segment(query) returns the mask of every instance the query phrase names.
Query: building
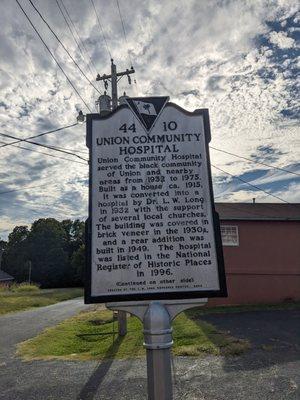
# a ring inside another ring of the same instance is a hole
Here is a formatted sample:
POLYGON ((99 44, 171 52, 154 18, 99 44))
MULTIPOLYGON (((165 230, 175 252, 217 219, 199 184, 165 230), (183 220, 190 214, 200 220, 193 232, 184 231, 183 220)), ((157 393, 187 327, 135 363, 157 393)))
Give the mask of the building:
POLYGON ((228 291, 228 298, 211 299, 208 305, 236 304, 275 303, 300 300, 300 204, 254 203, 216 203, 216 209, 219 213, 228 291))
POLYGON ((14 281, 14 278, 10 275, 4 271, 0 269, 0 286, 10 286, 13 281, 14 281))

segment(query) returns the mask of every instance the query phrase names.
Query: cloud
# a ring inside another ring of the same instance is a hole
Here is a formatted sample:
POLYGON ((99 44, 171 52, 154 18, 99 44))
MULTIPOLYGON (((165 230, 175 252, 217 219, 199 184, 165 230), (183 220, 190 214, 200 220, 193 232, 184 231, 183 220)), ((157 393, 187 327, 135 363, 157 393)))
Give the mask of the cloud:
MULTIPOLYGON (((137 85, 129 86, 125 78, 119 81, 119 94, 125 90, 130 95, 169 95, 172 101, 189 110, 204 107, 209 109, 212 134, 212 145, 258 161, 262 160, 299 171, 299 139, 297 94, 299 90, 297 75, 299 71, 299 49, 297 45, 298 1, 289 0, 246 2, 242 0, 182 1, 136 0, 120 2, 127 36, 125 41, 115 1, 94 0, 102 20, 106 42, 119 70, 130 67, 132 61, 136 70, 137 85)), ((78 110, 88 111, 49 55, 20 10, 10 0, 4 0, 0 18, 1 31, 0 42, 0 131, 20 137, 25 137, 75 122, 78 110)), ((2 230, 7 232, 14 224, 30 222, 39 217, 51 216, 61 219, 75 217, 85 218, 87 214, 87 166, 76 163, 77 158, 22 143, 22 147, 66 158, 70 161, 11 146, 0 149, 0 191, 7 189, 22 189, 1 196, 2 230), (31 189, 25 187, 41 185, 31 189)), ((64 0, 79 36, 80 51, 54 1, 41 0, 37 6, 81 67, 97 87, 103 89, 95 80, 96 74, 109 73, 110 57, 90 2, 64 0)), ((298 185, 293 175, 272 173, 260 166, 211 150, 212 163, 237 176, 245 177, 290 201, 300 201, 297 191, 298 185)), ((59 61, 86 103, 95 110, 94 103, 99 95, 84 78, 27 2, 21 1, 26 11, 59 61)), ((266 194, 258 192, 214 169, 215 192, 227 201, 249 201, 253 196, 263 201, 270 201, 266 194)), ((83 125, 39 138, 40 142, 66 148, 87 158, 85 143, 85 127, 83 125)), ((11 140, 2 138, 5 143, 11 140)))
POLYGON ((274 31, 269 33, 269 39, 271 43, 276 45, 279 49, 289 49, 295 46, 295 40, 287 35, 287 32, 281 32, 283 31, 278 32, 274 31))

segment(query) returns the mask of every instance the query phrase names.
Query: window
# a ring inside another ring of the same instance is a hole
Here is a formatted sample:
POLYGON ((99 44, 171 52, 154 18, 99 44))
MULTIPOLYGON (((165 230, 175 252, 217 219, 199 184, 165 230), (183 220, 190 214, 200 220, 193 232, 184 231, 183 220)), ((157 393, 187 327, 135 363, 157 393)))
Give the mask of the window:
POLYGON ((239 246, 239 239, 238 232, 238 228, 237 226, 225 225, 221 225, 221 232, 222 242, 223 246, 239 246))

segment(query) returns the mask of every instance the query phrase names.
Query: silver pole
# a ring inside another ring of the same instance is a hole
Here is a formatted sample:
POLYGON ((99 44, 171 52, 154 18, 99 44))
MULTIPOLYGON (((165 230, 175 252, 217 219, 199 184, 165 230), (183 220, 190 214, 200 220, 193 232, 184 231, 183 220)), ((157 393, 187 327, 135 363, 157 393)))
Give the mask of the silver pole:
POLYGON ((171 366, 171 348, 173 344, 171 322, 177 315, 187 309, 196 307, 203 306, 207 303, 207 299, 195 299, 191 300, 185 299, 179 300, 165 300, 149 302, 150 301, 139 301, 107 303, 106 305, 108 309, 127 312, 136 316, 143 322, 144 332, 144 347, 146 348, 147 356, 148 397, 148 400, 172 400, 173 396, 171 366))
POLYGON ((148 392, 148 400, 173 400, 171 364, 171 348, 173 344, 172 335, 171 318, 164 304, 157 302, 151 302, 144 316, 144 347, 146 348, 147 362, 148 392))

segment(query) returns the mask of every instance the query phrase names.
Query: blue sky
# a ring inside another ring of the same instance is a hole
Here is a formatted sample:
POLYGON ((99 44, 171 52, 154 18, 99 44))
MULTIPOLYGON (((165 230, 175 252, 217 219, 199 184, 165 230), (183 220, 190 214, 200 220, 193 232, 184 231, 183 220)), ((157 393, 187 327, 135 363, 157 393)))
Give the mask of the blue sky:
MULTIPOLYGON (((124 20, 128 41, 124 41, 121 24, 115 0, 94 0, 101 19, 109 50, 120 69, 129 68, 131 59, 136 69, 136 83, 129 87, 125 79, 120 82, 120 93, 125 89, 129 95, 169 95, 172 101, 189 110, 209 107, 212 132, 212 146, 256 160, 283 167, 299 173, 299 73, 300 59, 299 55, 300 17, 298 2, 290 0, 267 1, 191 0, 119 0, 124 20)), ((0 32, 0 110, 1 132, 24 138, 54 128, 74 123, 79 109, 87 110, 47 52, 15 2, 8 0, 1 0, 0 32)), ((0 237, 5 238, 15 225, 28 225, 38 217, 73 218, 85 218, 87 214, 87 166, 76 162, 74 157, 66 156, 71 162, 15 147, 0 148, 0 237)), ((95 82, 96 72, 107 73, 110 67, 109 55, 98 25, 90 0, 63 0, 87 50, 83 58, 67 27, 55 1, 41 0, 34 2, 83 70, 98 88, 103 90, 102 86, 95 82), (86 65, 90 57, 94 65, 86 65)), ((300 182, 297 176, 270 169, 211 149, 211 160, 213 164, 291 202, 300 202, 300 182)), ((98 93, 87 83, 27 0, 20 0, 22 5, 86 102, 94 110, 98 93)), ((277 200, 235 180, 218 170, 213 169, 214 192, 218 201, 249 202, 254 197, 261 202, 272 202, 277 200)), ((40 138, 39 142, 76 150, 83 158, 86 154, 84 124, 40 138)), ((44 149, 22 143, 22 147, 50 153, 44 149)), ((7 143, 11 139, 0 137, 0 141, 7 143)))

